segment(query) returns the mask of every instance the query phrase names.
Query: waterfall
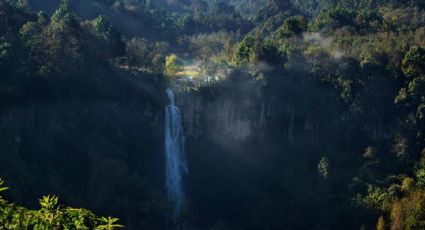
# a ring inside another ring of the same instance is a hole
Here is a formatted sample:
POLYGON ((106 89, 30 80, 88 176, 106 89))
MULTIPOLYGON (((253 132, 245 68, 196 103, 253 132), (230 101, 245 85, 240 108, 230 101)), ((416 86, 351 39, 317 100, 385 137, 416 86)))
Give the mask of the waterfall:
POLYGON ((171 89, 167 89, 166 92, 170 103, 166 106, 165 113, 165 161, 165 181, 166 193, 168 201, 174 205, 173 216, 174 220, 178 218, 182 209, 184 202, 183 175, 188 173, 188 166, 185 157, 185 140, 181 116, 179 109, 175 106, 174 95, 171 89))

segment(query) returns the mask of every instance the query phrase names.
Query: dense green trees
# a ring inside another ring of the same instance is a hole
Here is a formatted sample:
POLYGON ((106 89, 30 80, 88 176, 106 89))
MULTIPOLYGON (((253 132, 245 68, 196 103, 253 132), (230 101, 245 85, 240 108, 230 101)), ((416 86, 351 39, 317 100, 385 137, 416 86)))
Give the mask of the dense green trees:
MULTIPOLYGON (((2 136, 0 143, 1 154, 0 174, 9 181, 14 189, 5 193, 7 199, 32 208, 24 209, 3 200, 1 209, 7 207, 6 213, 0 216, 12 221, 13 213, 28 217, 28 221, 39 218, 39 211, 33 211, 33 200, 44 194, 58 194, 66 204, 74 204, 95 210, 104 215, 118 215, 129 228, 142 224, 151 229, 162 229, 163 225, 151 227, 160 220, 164 220, 167 207, 154 183, 146 182, 147 174, 143 165, 159 151, 160 119, 153 123, 150 117, 162 110, 162 94, 165 80, 161 77, 163 60, 157 60, 159 67, 146 66, 150 71, 139 69, 132 63, 126 69, 126 44, 120 34, 103 15, 89 21, 80 19, 65 0, 51 18, 44 12, 36 13, 13 6, 4 1, 0 1, 1 22, 0 35, 0 104, 1 118, 0 125, 2 136), (131 205, 123 200, 140 200, 131 205), (128 210, 119 215, 117 210, 128 210), (114 121, 108 120, 114 116, 114 121)), ((89 212, 70 209, 63 206, 56 206, 57 224, 84 222, 89 230, 101 224, 101 220, 89 212)), ((105 219, 105 230, 116 224, 114 219, 105 219)), ((153 169, 150 175, 161 174, 153 169)), ((75 229, 72 224, 68 229, 75 229)))
MULTIPOLYGON (((193 92, 210 106, 220 108, 220 103, 238 104, 232 112, 250 121, 255 134, 240 145, 249 145, 255 139, 258 155, 241 146, 245 155, 266 161, 282 161, 272 166, 264 166, 271 170, 260 183, 271 183, 268 188, 256 187, 255 198, 262 198, 251 202, 252 207, 262 207, 249 218, 258 218, 270 229, 279 223, 270 212, 283 209, 296 216, 296 212, 305 208, 321 217, 308 219, 310 226, 319 226, 330 229, 337 229, 342 225, 336 219, 349 224, 354 229, 365 228, 421 229, 424 218, 419 213, 424 212, 421 183, 423 171, 419 165, 421 153, 425 146, 423 140, 422 101, 423 49, 423 23, 417 20, 424 12, 413 3, 366 1, 339 1, 326 3, 322 2, 324 9, 317 14, 295 11, 298 4, 281 6, 271 2, 256 17, 256 27, 234 46, 232 59, 236 69, 247 72, 246 76, 240 72, 225 82, 193 92), (272 197, 281 202, 292 196, 299 198, 297 207, 278 208, 267 202, 272 197), (264 140, 275 138, 283 143, 278 144, 283 151, 267 149, 270 142, 264 140), (260 108, 264 109, 267 117, 265 127, 254 129, 264 112, 254 113, 260 108), (299 171, 305 173, 292 181, 292 174, 299 171), (316 183, 304 178, 327 178, 316 183), (329 213, 323 214, 323 206, 334 208, 329 213), (300 195, 310 190, 311 195, 300 195), (323 150, 328 156, 322 159, 323 150), (250 88, 250 93, 241 90, 250 88), (292 155, 287 151, 298 152, 292 155), (269 182, 273 178, 276 182, 269 182)), ((301 229, 306 226, 291 221, 302 217, 285 218, 286 227, 301 229)), ((213 138, 221 134, 219 128, 210 127, 204 138, 213 138)), ((205 126, 215 120, 206 117, 205 126)), ((241 229, 256 226, 254 221, 241 229)), ((250 169, 245 169, 245 173, 249 175, 250 169)), ((238 154, 228 149, 229 154, 238 154)))
POLYGON ((307 30, 307 23, 306 19, 302 16, 297 16, 299 17, 291 17, 285 20, 284 24, 278 29, 277 34, 280 38, 290 37, 296 35, 300 35, 307 30))
POLYGON ((151 69, 152 71, 161 72, 164 68, 166 52, 168 47, 168 43, 162 42, 151 43, 145 39, 138 37, 136 37, 126 42, 126 58, 129 66, 140 67, 140 68, 151 69))
MULTIPOLYGON (((109 217, 98 217, 88 210, 66 207, 58 204, 58 197, 54 196, 45 196, 39 200, 40 208, 39 210, 30 210, 16 205, 7 201, 0 195, 0 225, 5 229, 88 229, 111 230, 124 227, 116 222, 120 219, 109 217)), ((8 187, 2 187, 4 182, 4 181, 0 179, 0 193, 8 189, 8 187)))

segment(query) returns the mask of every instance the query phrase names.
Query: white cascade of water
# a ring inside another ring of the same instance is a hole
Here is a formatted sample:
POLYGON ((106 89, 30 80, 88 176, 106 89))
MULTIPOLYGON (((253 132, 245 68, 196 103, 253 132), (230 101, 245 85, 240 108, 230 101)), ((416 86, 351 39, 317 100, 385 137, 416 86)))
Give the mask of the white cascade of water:
POLYGON ((173 216, 174 219, 178 218, 182 209, 184 202, 183 175, 188 173, 188 165, 185 156, 185 139, 181 116, 179 109, 175 106, 174 95, 172 89, 167 89, 166 91, 169 101, 170 101, 165 110, 165 178, 165 184, 167 197, 168 201, 174 205, 173 216))

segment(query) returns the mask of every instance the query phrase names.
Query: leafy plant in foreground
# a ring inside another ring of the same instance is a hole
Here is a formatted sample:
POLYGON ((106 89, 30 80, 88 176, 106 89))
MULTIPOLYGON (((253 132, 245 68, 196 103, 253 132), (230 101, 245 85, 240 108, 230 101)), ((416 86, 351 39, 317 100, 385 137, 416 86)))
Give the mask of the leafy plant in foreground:
MULTIPOLYGON (((39 230, 62 229, 67 230, 71 229, 86 230, 92 229, 105 230, 113 230, 119 228, 123 228, 124 226, 117 223, 119 219, 111 217, 98 217, 88 210, 65 207, 58 204, 59 198, 55 196, 48 195, 43 197, 39 200, 41 207, 39 210, 30 210, 16 205, 7 201, 0 196, 0 224, 3 228, 1 229, 30 229, 39 230)), ((1 178, 0 181, 0 192, 10 188, 3 186, 4 182, 1 178)))

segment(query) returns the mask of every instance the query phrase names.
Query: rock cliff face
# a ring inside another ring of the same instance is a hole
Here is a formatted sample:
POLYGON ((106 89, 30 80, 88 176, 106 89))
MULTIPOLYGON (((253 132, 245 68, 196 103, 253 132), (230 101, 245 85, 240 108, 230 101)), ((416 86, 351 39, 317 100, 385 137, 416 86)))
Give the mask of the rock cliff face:
POLYGON ((193 100, 180 102, 182 103, 184 122, 187 135, 194 138, 198 138, 203 135, 221 135, 227 138, 238 140, 244 140, 252 135, 254 131, 258 129, 258 113, 250 117, 238 110, 236 102, 229 99, 221 100, 213 102, 205 102, 202 98, 198 97, 193 100))
POLYGON ((227 139, 237 141, 243 141, 252 138, 260 138, 272 135, 290 143, 296 142, 297 138, 308 138, 312 141, 317 141, 316 124, 313 123, 314 120, 309 118, 309 114, 302 114, 297 107, 292 106, 288 101, 281 100, 280 105, 275 105, 268 103, 261 97, 245 99, 230 97, 221 97, 209 100, 199 95, 180 95, 178 104, 182 111, 186 134, 190 138, 200 138, 203 136, 220 136, 227 139))
POLYGON ((181 92, 176 95, 177 104, 182 114, 187 143, 187 156, 191 170, 185 182, 193 220, 208 223, 215 218, 221 218, 224 209, 230 213, 238 211, 228 206, 239 207, 245 205, 247 200, 254 200, 259 196, 268 196, 270 185, 276 183, 281 191, 293 200, 303 200, 303 194, 294 192, 295 188, 309 188, 313 180, 301 180, 295 179, 304 177, 315 178, 317 165, 316 160, 323 156, 324 145, 320 145, 319 138, 326 138, 326 134, 319 135, 320 128, 329 125, 320 115, 306 105, 297 104, 298 95, 289 93, 281 97, 270 95, 258 82, 253 83, 247 78, 233 85, 232 79, 216 88, 212 87, 191 92, 181 92), (279 175, 275 179, 273 175, 279 175))

